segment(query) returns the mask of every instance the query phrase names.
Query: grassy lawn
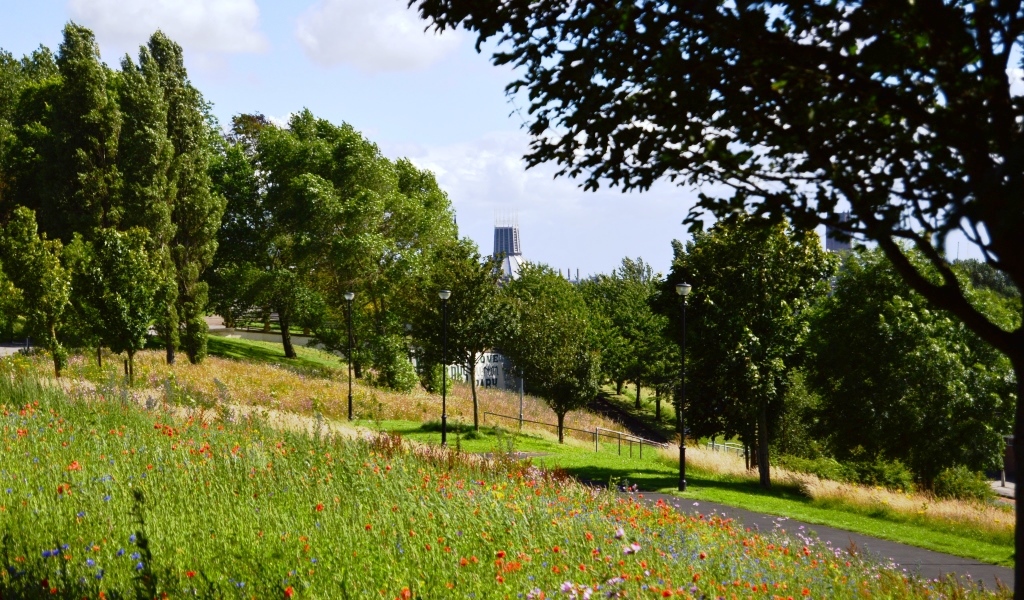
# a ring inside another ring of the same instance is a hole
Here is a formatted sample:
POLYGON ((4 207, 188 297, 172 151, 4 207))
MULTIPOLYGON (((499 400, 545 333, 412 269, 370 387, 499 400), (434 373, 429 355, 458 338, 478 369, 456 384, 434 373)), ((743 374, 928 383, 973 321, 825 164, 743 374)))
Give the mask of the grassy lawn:
MULTIPOLYGON (((515 431, 493 427, 481 427, 480 432, 472 432, 471 427, 461 423, 449 423, 448 446, 475 453, 514 450, 537 455, 531 457, 532 464, 551 469, 560 469, 579 479, 604 484, 608 483, 637 484, 641 490, 669 493, 697 501, 706 501, 838 528, 906 544, 1005 566, 1013 566, 1013 540, 1011 536, 999 537, 966 527, 908 516, 891 511, 873 510, 832 502, 815 501, 802 494, 797 487, 777 484, 770 490, 764 490, 754 481, 690 468, 687 472, 688 492, 677 492, 678 463, 651 449, 646 449, 642 460, 635 445, 632 459, 625 448, 621 457, 615 444, 602 442, 600 452, 594 452, 593 445, 573 439, 560 446, 553 434, 515 431)), ((410 421, 362 421, 360 425, 398 433, 406 438, 429 444, 440 444, 439 422, 422 423, 410 421)))
POLYGON ((282 343, 267 342, 216 336, 210 335, 208 339, 208 350, 210 355, 225 358, 278 365, 313 372, 341 373, 344 366, 339 357, 318 349, 295 346, 297 357, 293 359, 285 358, 282 343))

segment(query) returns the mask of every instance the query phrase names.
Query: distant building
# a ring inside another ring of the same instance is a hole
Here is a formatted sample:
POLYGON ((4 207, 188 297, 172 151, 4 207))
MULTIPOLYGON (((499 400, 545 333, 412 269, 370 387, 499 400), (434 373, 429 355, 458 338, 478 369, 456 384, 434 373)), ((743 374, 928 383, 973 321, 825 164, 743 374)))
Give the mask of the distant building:
MULTIPOLYGON (((826 251, 835 252, 849 251, 851 248, 851 241, 847 235, 826 225, 825 232, 825 237, 826 251)), ((839 213, 839 220, 844 223, 850 220, 851 215, 849 212, 839 213)))
POLYGON ((518 220, 517 216, 496 217, 494 232, 494 246, 493 257, 502 259, 501 268, 505 280, 518 278, 520 270, 524 262, 522 255, 518 220))

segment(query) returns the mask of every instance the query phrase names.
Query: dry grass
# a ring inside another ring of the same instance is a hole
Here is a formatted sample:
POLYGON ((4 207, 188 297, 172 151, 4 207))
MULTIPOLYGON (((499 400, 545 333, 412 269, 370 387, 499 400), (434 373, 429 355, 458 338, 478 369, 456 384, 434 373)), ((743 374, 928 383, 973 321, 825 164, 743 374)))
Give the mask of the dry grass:
MULTIPOLYGON (((853 507, 863 512, 897 513, 912 521, 937 521, 956 526, 963 526, 987 532, 1003 538, 1012 538, 1014 531, 1014 513, 1004 505, 937 498, 927 493, 903 493, 875 486, 867 486, 820 479, 816 476, 773 467, 771 473, 773 482, 796 485, 810 498, 823 503, 853 507)), ((687 447, 687 463, 697 469, 752 481, 758 481, 757 471, 747 471, 743 456, 730 452, 715 451, 700 447, 687 447)), ((668 458, 675 460, 674 450, 664 451, 668 458)))
MULTIPOLYGON (((329 377, 317 377, 274 365, 211 357, 196 366, 180 359, 175 365, 167 365, 161 351, 142 351, 135 358, 136 393, 163 402, 200 404, 214 402, 224 405, 259 408, 281 414, 320 415, 330 420, 346 420, 348 385, 346 376, 340 372, 329 377)), ((440 419, 442 397, 420 389, 406 394, 375 388, 356 380, 353 385, 354 412, 356 419, 428 421, 440 419)), ((103 370, 98 369, 93 356, 72 356, 66 372, 68 381, 88 381, 98 385, 121 383, 124 377, 117 360, 106 360, 103 370)), ((477 389, 481 424, 512 426, 516 421, 483 415, 484 411, 517 417, 519 413, 519 394, 490 389, 477 389)), ((468 383, 450 385, 447 400, 449 421, 471 423, 473 418, 472 396, 468 383)), ((567 427, 592 431, 596 427, 622 429, 622 425, 583 410, 568 413, 565 422, 567 427)), ((555 424, 555 414, 541 399, 527 395, 523 402, 524 419, 555 424)), ((51 365, 44 356, 14 358, 17 367, 30 370, 43 377, 51 376, 51 365)), ((552 433, 555 428, 527 424, 523 429, 552 433)), ((590 440, 590 435, 566 431, 568 435, 590 440)))

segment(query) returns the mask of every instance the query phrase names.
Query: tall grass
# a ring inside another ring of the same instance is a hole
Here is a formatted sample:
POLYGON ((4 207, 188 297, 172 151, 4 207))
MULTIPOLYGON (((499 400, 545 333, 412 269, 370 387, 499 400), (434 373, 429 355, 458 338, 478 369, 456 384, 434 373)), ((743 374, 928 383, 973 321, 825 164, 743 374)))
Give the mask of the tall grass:
MULTIPOLYGON (((332 419, 347 419, 348 378, 344 373, 324 371, 312 374, 306 371, 285 366, 209 357, 198 366, 180 360, 174 365, 166 365, 162 352, 145 350, 136 356, 136 386, 133 393, 143 399, 169 400, 168 395, 174 395, 176 401, 198 403, 214 401, 310 415, 319 414, 332 419)), ((441 411, 441 396, 419 389, 407 394, 372 387, 359 380, 353 382, 354 413, 357 419, 430 421, 439 418, 441 411)), ((70 358, 66 373, 66 385, 75 386, 81 381, 87 382, 90 389, 97 386, 113 389, 123 385, 123 373, 117 360, 106 360, 103 368, 98 368, 93 356, 75 355, 70 358)), ((480 410, 516 417, 519 413, 519 396, 513 393, 487 388, 477 390, 480 410)), ((467 384, 458 383, 450 387, 447 400, 449 420, 472 423, 472 392, 467 384)), ((622 426, 610 420, 586 411, 573 411, 566 416, 566 427, 590 431, 597 427, 622 430, 622 426)), ((554 412, 539 398, 527 395, 523 401, 524 419, 553 424, 557 422, 554 412)), ((43 357, 18 356, 6 361, 8 368, 45 377, 51 369, 43 357)), ((516 421, 491 417, 489 423, 512 427, 516 421)), ((549 430, 552 428, 528 424, 525 429, 549 430)), ((588 434, 570 433, 584 439, 592 439, 588 434)))
POLYGON ((73 397, 22 376, 0 375, 0 552, 0 595, 6 597, 108 598, 193 596, 227 598, 463 597, 467 598, 644 595, 695 597, 722 596, 848 598, 989 597, 951 582, 923 582, 857 556, 779 533, 750 533, 712 515, 686 517, 668 505, 651 505, 553 478, 519 461, 490 462, 435 448, 412 448, 394 437, 378 434, 358 440, 278 430, 257 419, 226 414, 218 421, 176 417, 176 408, 154 403, 148 411, 119 395, 81 390, 73 397))
MULTIPOLYGON (((893 491, 880 487, 839 482, 823 479, 813 475, 793 472, 773 466, 772 478, 775 482, 798 486, 805 495, 820 506, 837 508, 909 522, 938 524, 947 530, 972 530, 992 542, 1011 544, 1014 537, 1015 527, 1012 507, 997 503, 937 498, 932 494, 893 491)), ((756 471, 747 471, 743 457, 731 452, 714 451, 699 447, 687 448, 687 462, 693 468, 738 479, 754 481, 758 479, 756 471)), ((665 454, 667 459, 674 459, 674 455, 665 454)))

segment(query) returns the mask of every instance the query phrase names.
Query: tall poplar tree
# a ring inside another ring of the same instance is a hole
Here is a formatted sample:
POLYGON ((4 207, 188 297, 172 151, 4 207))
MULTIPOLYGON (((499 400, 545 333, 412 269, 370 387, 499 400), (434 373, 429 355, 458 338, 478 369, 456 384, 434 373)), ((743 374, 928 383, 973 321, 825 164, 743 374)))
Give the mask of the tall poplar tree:
POLYGON ((167 134, 174 148, 174 157, 171 165, 170 180, 174 190, 171 216, 174 232, 170 247, 177 287, 175 311, 167 311, 167 362, 174 362, 174 335, 181 330, 180 342, 190 361, 197 364, 206 354, 207 326, 203 318, 208 298, 208 284, 202 280, 203 273, 212 263, 217 247, 217 234, 226 204, 224 198, 213 193, 209 169, 215 136, 208 122, 206 104, 198 90, 189 82, 181 47, 158 30, 149 40, 148 48, 159 67, 167 112, 167 134), (177 327, 169 326, 176 319, 177 327))
POLYGON ((76 231, 86 235, 96 227, 118 225, 121 213, 115 203, 119 184, 116 166, 117 143, 121 122, 120 112, 112 88, 111 73, 100 61, 99 50, 92 32, 73 23, 66 26, 56 60, 57 75, 26 86, 21 93, 13 122, 15 139, 10 158, 10 191, 13 202, 36 211, 39 229, 51 238, 69 242, 76 231))

